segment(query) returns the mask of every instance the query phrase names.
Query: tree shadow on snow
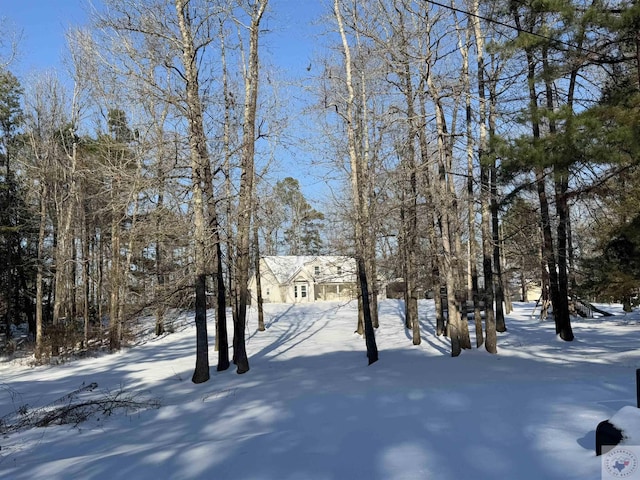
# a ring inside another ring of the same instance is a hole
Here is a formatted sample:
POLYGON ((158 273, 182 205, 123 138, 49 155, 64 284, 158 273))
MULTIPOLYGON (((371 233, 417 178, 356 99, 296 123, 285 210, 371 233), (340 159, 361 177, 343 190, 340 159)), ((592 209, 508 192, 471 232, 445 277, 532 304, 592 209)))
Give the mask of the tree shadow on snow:
MULTIPOLYGON (((317 352, 329 323, 337 321, 337 310, 300 311, 290 307, 273 317, 266 332, 251 333, 247 346, 252 370, 241 377, 232 372, 213 372, 210 382, 196 386, 189 381, 196 348, 192 336, 177 336, 84 366, 81 371, 70 365, 51 369, 52 375, 26 373, 8 383, 28 403, 45 394, 55 399, 76 388, 81 381, 97 381, 101 387, 121 386, 162 399, 163 407, 132 416, 107 419, 100 428, 85 427, 82 433, 64 426, 41 432, 38 443, 22 437, 23 449, 0 461, 6 477, 17 480, 37 478, 130 479, 142 480, 162 478, 205 479, 288 479, 337 480, 363 477, 372 480, 433 478, 440 480, 464 478, 579 479, 599 476, 599 461, 593 454, 581 466, 571 463, 592 444, 593 428, 561 428, 583 420, 571 416, 579 407, 606 412, 603 403, 634 395, 634 385, 613 385, 611 377, 542 355, 506 358, 473 349, 452 360, 448 355, 447 340, 434 336, 435 320, 428 312, 420 317, 424 346, 384 350, 379 361, 367 367, 365 345, 352 336, 351 319, 343 322, 345 350, 317 352), (164 377, 150 379, 162 362, 164 377)), ((398 322, 380 328, 405 328, 398 322)), ((3 438, 3 448, 14 440, 3 438)), ((509 333, 518 335, 517 325, 509 333)))

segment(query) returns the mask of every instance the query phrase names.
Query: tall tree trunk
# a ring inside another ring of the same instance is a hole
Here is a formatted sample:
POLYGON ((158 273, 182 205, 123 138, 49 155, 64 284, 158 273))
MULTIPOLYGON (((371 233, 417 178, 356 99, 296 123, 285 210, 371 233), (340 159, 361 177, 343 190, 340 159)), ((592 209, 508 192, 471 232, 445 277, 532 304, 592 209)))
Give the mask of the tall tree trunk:
POLYGON ((558 286, 558 276, 557 265, 554 252, 553 240, 548 200, 546 190, 546 173, 541 167, 537 167, 536 172, 536 181, 541 214, 541 225, 543 238, 542 247, 542 255, 548 281, 549 295, 553 310, 556 327, 556 334, 560 334, 560 328, 557 320, 562 317, 563 313, 558 286))
MULTIPOLYGON (((211 162, 207 161, 204 168, 204 173, 205 179, 203 192, 206 198, 206 210, 208 218, 208 231, 211 232, 212 240, 215 245, 215 252, 212 258, 212 272, 206 272, 212 275, 216 293, 213 307, 216 311, 215 322, 215 330, 216 334, 214 350, 220 352, 221 349, 228 350, 228 342, 226 328, 226 302, 224 292, 224 278, 220 278, 218 268, 218 264, 222 264, 222 254, 220 248, 220 230, 217 209, 217 204, 213 188, 214 181, 211 166, 211 162), (220 285, 222 286, 222 296, 219 291, 220 285), (224 325, 220 326, 221 321, 224 325)), ((219 353, 218 371, 228 368, 228 352, 219 353)))
MULTIPOLYGON (((364 310, 362 289, 362 285, 358 276, 358 281, 356 287, 358 307, 357 326, 355 331, 358 335, 363 336, 365 332, 365 325, 364 310)), ((356 270, 356 276, 358 273, 356 270)))
MULTIPOLYGON (((119 343, 123 342, 126 329, 125 318, 125 308, 127 304, 126 300, 128 288, 128 272, 130 272, 135 245, 134 241, 135 237, 134 233, 136 226, 140 204, 140 199, 138 193, 139 188, 138 183, 141 177, 142 163, 139 154, 137 160, 137 168, 133 185, 133 190, 136 197, 134 201, 133 208, 130 219, 129 236, 126 249, 127 253, 125 257, 125 262, 122 269, 121 295, 120 296, 121 300, 119 306, 120 310, 119 315, 119 343)), ((129 210, 129 205, 125 208, 129 210)))
POLYGON ((163 125, 166 118, 166 110, 161 114, 161 119, 157 124, 156 131, 160 146, 160 151, 156 159, 157 165, 157 180, 158 188, 156 209, 158 213, 155 219, 155 259, 156 285, 154 298, 155 302, 155 335, 159 336, 165 333, 165 314, 166 310, 165 291, 165 251, 162 232, 162 219, 161 214, 164 210, 165 176, 163 162, 165 139, 163 125))
MULTIPOLYGON (((557 256, 553 255, 557 267, 552 274, 550 264, 550 281, 557 283, 555 295, 552 288, 553 311, 556 328, 556 332, 564 340, 571 342, 574 338, 570 322, 570 315, 568 299, 567 250, 567 226, 569 213, 566 197, 566 193, 568 189, 568 169, 563 165, 555 165, 554 170, 554 179, 556 210, 558 221, 557 232, 557 256)), ((548 52, 545 46, 542 53, 543 72, 544 70, 546 104, 549 115, 554 111, 553 88, 550 77, 550 68, 548 62, 548 52)), ((555 121, 551 116, 549 123, 550 135, 556 135, 557 131, 555 121)))
POLYGON ((460 332, 461 314, 456 296, 457 292, 455 269, 451 261, 452 255, 452 248, 449 235, 450 236, 448 220, 444 219, 442 222, 442 247, 443 253, 442 257, 441 268, 445 273, 445 282, 447 294, 447 327, 448 333, 451 343, 451 356, 459 356, 462 348, 460 336, 460 332))
POLYGON ((572 341, 574 338, 570 320, 570 314, 568 301, 569 295, 568 287, 569 283, 568 279, 567 248, 567 232, 569 220, 569 209, 567 204, 568 178, 568 171, 563 168, 559 168, 560 172, 556 172, 555 187, 556 207, 558 215, 557 237, 558 245, 558 305, 562 308, 557 313, 554 305, 554 316, 556 323, 556 328, 561 338, 566 341, 572 341))
MULTIPOLYGON (((372 325, 374 329, 380 328, 379 327, 378 298, 379 296, 377 268, 377 262, 375 253, 374 253, 366 258, 366 266, 368 274, 368 278, 370 289, 369 295, 370 303, 370 308, 372 320, 372 325)), ((375 252, 375 247, 372 247, 372 252, 375 252)))
POLYGON ((120 306, 121 301, 120 295, 122 280, 121 270, 120 219, 116 208, 112 208, 111 213, 112 217, 111 222, 111 266, 109 274, 110 293, 109 314, 109 348, 113 351, 121 348, 121 322, 120 315, 121 311, 120 306))
POLYGON ((370 304, 368 285, 368 281, 366 277, 366 270, 364 260, 360 257, 357 262, 358 277, 362 292, 362 297, 365 334, 365 339, 368 361, 369 366, 378 360, 378 352, 375 338, 375 334, 369 306, 370 304))
MULTIPOLYGON (((471 85, 469 70, 469 50, 466 45, 470 39, 466 38, 466 42, 459 41, 460 51, 463 57, 463 80, 465 92, 466 129, 467 141, 466 149, 467 161, 467 214, 468 218, 467 273, 467 302, 472 302, 476 342, 476 347, 480 348, 484 343, 484 339, 481 308, 480 304, 477 260, 478 254, 476 240, 476 215, 474 185, 475 172, 474 167, 474 154, 473 121, 471 85)), ((470 29, 466 29, 467 37, 470 29)), ((468 315, 465 307, 464 314, 468 315)))
POLYGON ((187 109, 191 163, 192 187, 192 200, 194 215, 195 272, 195 314, 196 336, 196 364, 192 379, 193 384, 206 382, 210 378, 208 354, 208 343, 206 309, 207 241, 203 184, 205 180, 205 170, 209 160, 203 124, 202 107, 199 89, 199 76, 190 15, 188 8, 188 0, 175 0, 175 5, 182 42, 182 60, 186 85, 187 109))
POLYGON ((334 13, 341 38, 342 44, 346 76, 345 77, 345 85, 347 92, 345 119, 348 141, 348 146, 351 170, 351 181, 352 195, 356 217, 355 222, 355 245, 357 266, 360 289, 361 312, 363 320, 367 356, 370 364, 378 360, 378 354, 371 314, 365 265, 366 247, 366 241, 363 230, 364 218, 363 214, 362 173, 363 168, 362 159, 358 157, 356 145, 356 136, 354 118, 354 102, 355 98, 353 82, 351 52, 345 29, 339 0, 334 0, 334 13))
POLYGON ((267 4, 269 0, 259 0, 252 5, 251 18, 251 23, 249 27, 249 57, 245 72, 245 98, 242 146, 241 171, 239 199, 237 252, 236 256, 237 268, 236 272, 238 295, 238 311, 237 318, 234 324, 234 356, 238 375, 247 372, 249 368, 244 335, 246 324, 250 254, 250 240, 251 214, 253 207, 254 163, 256 123, 259 69, 259 48, 260 23, 267 4))
MULTIPOLYGON (((505 299, 505 314, 507 315, 513 311, 512 300, 513 296, 508 279, 503 282, 504 295, 505 299)), ((504 234, 502 225, 501 224, 499 231, 500 252, 501 260, 501 267, 506 267, 507 263, 506 260, 504 240, 504 234)))
MULTIPOLYGON (((231 164, 232 152, 231 148, 232 110, 235 102, 229 88, 226 54, 224 23, 220 21, 220 44, 223 94, 224 98, 223 152, 224 156, 223 169, 224 175, 226 233, 225 246, 227 255, 226 270, 225 272, 222 251, 222 238, 220 234, 221 228, 217 229, 218 246, 217 253, 219 274, 218 281, 219 289, 224 287, 224 279, 226 275, 232 317, 234 328, 237 322, 238 308, 235 271, 236 265, 234 255, 233 236, 232 191, 231 164)), ((233 363, 236 364, 236 338, 234 334, 233 341, 233 363)), ((221 335, 215 338, 220 352, 223 348, 221 343, 223 339, 221 335)), ((227 328, 224 324, 224 340, 228 347, 227 328)), ((219 318, 226 318, 226 309, 222 316, 218 315, 216 328, 219 329, 219 318)), ((222 308, 218 301, 218 309, 222 308)))
POLYGON ((87 222, 87 212, 86 203, 83 197, 80 212, 81 217, 82 245, 82 283, 83 287, 82 292, 83 320, 84 327, 83 330, 83 347, 88 350, 90 319, 90 277, 89 273, 90 263, 90 240, 87 222))
POLYGON ((46 181, 40 178, 40 194, 39 198, 40 206, 40 217, 39 221, 37 269, 36 280, 36 342, 35 355, 38 362, 41 358, 43 353, 43 301, 44 293, 43 288, 44 266, 44 251, 47 217, 47 207, 48 189, 46 181))
POLYGON ((362 68, 360 82, 360 93, 362 109, 362 123, 363 155, 361 172, 362 206, 362 214, 361 219, 364 223, 363 228, 364 236, 365 252, 371 252, 364 257, 366 273, 370 315, 373 328, 379 328, 378 309, 378 300, 376 246, 376 241, 371 218, 371 205, 373 196, 375 175, 372 175, 372 168, 370 160, 370 135, 368 115, 368 104, 366 72, 362 68))
POLYGON ((400 74, 402 82, 407 111, 407 125, 406 144, 400 153, 404 165, 403 194, 403 204, 406 204, 406 211, 403 228, 405 241, 404 245, 406 251, 404 257, 406 264, 405 269, 406 275, 405 282, 407 294, 407 302, 405 306, 405 313, 408 325, 412 330, 412 344, 417 345, 421 344, 420 327, 418 315, 418 306, 416 272, 417 228, 417 188, 415 140, 417 136, 416 131, 416 110, 415 112, 413 81, 411 73, 409 53, 407 49, 408 41, 405 37, 403 12, 399 10, 402 40, 400 53, 402 57, 400 74))
POLYGON ((548 268, 545 257, 544 248, 544 235, 542 227, 542 220, 540 220, 539 233, 540 239, 539 260, 541 277, 541 295, 539 300, 541 304, 540 320, 545 321, 548 316, 548 308, 551 303, 550 284, 548 268))
POLYGON ((485 323, 485 349, 491 353, 497 353, 497 340, 496 323, 494 313, 494 303, 493 280, 491 218, 491 199, 490 172, 487 163, 488 140, 487 135, 487 124, 488 112, 486 96, 486 84, 484 50, 484 35, 481 29, 479 13, 479 0, 472 0, 470 10, 476 43, 479 108, 479 118, 478 122, 479 134, 478 156, 480 164, 481 190, 481 222, 482 238, 484 289, 485 323))
MULTIPOLYGON (((164 262, 164 246, 160 236, 161 222, 159 214, 156 220, 156 234, 155 246, 156 260, 155 264, 156 270, 156 280, 157 282, 155 300, 156 305, 155 312, 155 335, 158 336, 164 334, 165 330, 164 322, 165 306, 164 291, 165 285, 164 262)), ((160 190, 158 194, 158 200, 157 207, 158 211, 162 211, 164 204, 164 181, 160 181, 160 190)))
POLYGON ((214 239, 216 247, 215 264, 215 277, 216 295, 217 299, 216 304, 217 309, 216 314, 216 340, 218 348, 218 360, 217 371, 223 371, 230 367, 226 311, 226 294, 224 280, 223 260, 221 239, 219 232, 220 228, 217 222, 217 216, 214 231, 214 239))
POLYGON ((448 142, 448 131, 446 125, 446 117, 438 90, 428 69, 424 74, 426 85, 435 105, 436 111, 437 151, 437 179, 434 186, 434 198, 438 200, 435 206, 438 215, 441 234, 438 240, 441 253, 439 267, 440 274, 443 275, 447 293, 448 323, 448 332, 451 342, 451 356, 459 356, 462 348, 471 348, 467 322, 463 326, 461 317, 460 302, 460 291, 458 284, 460 278, 457 260, 458 254, 452 228, 457 220, 456 204, 451 195, 450 175, 452 174, 451 165, 451 157, 448 142))
MULTIPOLYGON (((567 199, 567 195, 569 187, 569 170, 564 162, 558 170, 555 177, 555 189, 558 219, 557 235, 558 239, 558 253, 559 287, 561 299, 573 297, 573 288, 575 281, 571 223, 569 205, 567 199)), ((575 91, 579 72, 577 65, 570 72, 569 84, 567 96, 567 105, 569 109, 569 117, 564 128, 569 135, 566 155, 572 157, 573 145, 569 144, 573 127, 573 115, 575 91)), ((570 341, 574 339, 570 320, 571 310, 567 303, 567 310, 565 315, 557 320, 559 324, 560 336, 563 340, 570 341)), ((581 24, 578 35, 576 50, 582 47, 585 36, 585 24, 581 24)), ((636 33, 636 49, 639 44, 640 34, 636 33)), ((635 53, 640 54, 637 49, 635 53)))
POLYGON ((481 188, 483 192, 481 201, 482 223, 483 263, 484 282, 485 326, 486 338, 485 347, 488 352, 493 353, 497 353, 497 330, 494 312, 494 287, 492 259, 493 250, 492 246, 491 219, 489 176, 488 170, 486 166, 481 166, 481 188))
POLYGON ((58 227, 56 232, 55 255, 55 285, 53 319, 54 329, 54 334, 52 338, 52 356, 59 356, 61 344, 63 337, 64 326, 61 319, 69 319, 71 312, 71 305, 72 299, 70 295, 73 280, 71 276, 72 272, 71 266, 73 255, 72 242, 72 223, 75 206, 77 151, 77 146, 74 140, 71 151, 67 156, 70 163, 68 170, 63 173, 67 179, 66 192, 58 199, 56 208, 58 221, 58 227))
POLYGON ((104 295, 104 265, 105 259, 104 244, 104 240, 101 235, 95 235, 94 237, 97 244, 94 248, 94 261, 97 265, 96 297, 97 309, 97 314, 99 326, 99 334, 102 342, 104 339, 103 323, 104 313, 104 306, 105 302, 104 295))
MULTIPOLYGON (((455 243, 452 239, 453 233, 451 229, 455 216, 454 205, 451 201, 447 175, 451 173, 447 168, 448 163, 445 142, 446 131, 444 127, 444 114, 437 100, 436 103, 436 126, 438 133, 438 167, 439 173, 436 185, 436 192, 439 203, 436 207, 438 212, 441 234, 439 240, 442 254, 439 268, 440 274, 444 273, 444 279, 447 295, 447 324, 448 334, 451 341, 451 356, 459 356, 462 348, 466 348, 467 343, 471 345, 467 334, 466 339, 462 324, 458 283, 459 278, 456 260, 457 255, 455 243)), ((433 85, 428 76, 428 85, 434 99, 440 98, 435 93, 433 85)))
POLYGON ((404 323, 406 329, 412 329, 411 316, 409 312, 410 294, 410 287, 407 280, 409 275, 408 249, 407 226, 405 200, 406 194, 404 185, 402 184, 400 194, 400 226, 398 234, 398 254, 400 261, 401 272, 404 285, 403 291, 404 309, 404 323))
MULTIPOLYGON (((573 340, 573 334, 570 329, 567 291, 565 286, 561 288, 560 281, 566 279, 566 270, 559 278, 558 263, 553 244, 553 238, 548 200, 546 190, 546 172, 544 166, 536 165, 535 170, 538 196, 540 204, 542 233, 543 237, 542 248, 542 254, 547 270, 550 295, 553 308, 556 330, 556 334, 560 334, 564 340, 573 340), (565 327, 569 323, 569 330, 565 327)), ((536 61, 531 47, 525 47, 525 54, 527 65, 527 78, 529 89, 529 104, 532 126, 532 134, 534 143, 539 144, 541 140, 539 117, 538 99, 535 86, 536 76, 536 61)), ((553 92, 548 76, 550 72, 547 63, 547 48, 543 47, 542 53, 543 61, 543 73, 545 77, 545 88, 547 107, 553 110, 553 92)), ((566 224, 558 227, 564 238, 557 240, 562 243, 566 254, 566 224)), ((519 16, 516 9, 513 5, 512 10, 517 28, 522 31, 519 16)), ((550 123, 550 132, 555 134, 555 124, 552 119, 550 123)), ((560 217, 563 206, 557 204, 558 216, 560 217)), ((560 224, 567 221, 559 219, 560 224)), ((558 177, 554 176, 556 183, 558 177)), ((556 200, 562 202, 561 198, 556 200)))
MULTIPOLYGON (((497 165, 496 155, 493 147, 491 147, 489 172, 490 178, 490 191, 491 197, 490 201, 492 238, 493 250, 493 265, 495 276, 495 314, 496 328, 497 332, 507 332, 504 313, 505 295, 504 281, 502 271, 500 248, 500 231, 497 180, 497 174, 498 170, 497 165)), ((496 108, 496 104, 497 100, 495 90, 495 82, 491 77, 489 80, 489 144, 493 146, 495 138, 496 108)))
MULTIPOLYGON (((215 243, 214 272, 214 283, 216 295, 216 304, 215 329, 216 333, 215 348, 218 352, 217 372, 227 370, 230 366, 227 324, 227 293, 225 289, 225 278, 221 230, 219 218, 215 209, 210 214, 210 219, 213 223, 212 227, 213 239, 215 243)), ((222 72, 222 79, 224 102, 223 149, 223 172, 225 176, 227 215, 227 227, 229 231, 228 235, 231 236, 230 229, 231 222, 230 215, 231 196, 230 191, 230 138, 232 101, 229 93, 224 28, 224 23, 220 20, 220 49, 222 72)), ((227 252, 231 252, 230 240, 228 238, 227 252)), ((233 261, 228 259, 229 270, 233 261)), ((231 282, 231 270, 229 271, 229 282, 231 282)))
MULTIPOLYGON (((434 291, 434 297, 436 324, 436 335, 441 336, 446 334, 446 320, 444 314, 444 310, 441 293, 444 287, 441 275, 439 248, 439 242, 436 233, 439 227, 438 216, 434 199, 435 193, 435 188, 428 172, 424 179, 425 184, 426 211, 429 212, 427 223, 428 238, 432 254, 431 277, 432 287, 434 291)), ((425 128, 419 128, 417 131, 421 165, 429 165, 430 161, 430 150, 425 128)), ((422 122, 426 122, 427 115, 426 110, 426 90, 424 87, 425 80, 423 77, 420 82, 419 95, 419 100, 420 118, 422 122)))

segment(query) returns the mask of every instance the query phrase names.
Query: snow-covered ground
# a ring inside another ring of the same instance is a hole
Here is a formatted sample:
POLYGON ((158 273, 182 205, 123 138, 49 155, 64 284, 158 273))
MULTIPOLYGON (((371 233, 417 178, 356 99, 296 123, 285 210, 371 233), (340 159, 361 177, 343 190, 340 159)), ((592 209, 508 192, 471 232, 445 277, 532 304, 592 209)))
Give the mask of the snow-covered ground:
POLYGON ((78 360, 59 366, 32 367, 15 361, 0 363, 0 418, 15 422, 14 412, 28 413, 95 382, 98 388, 78 394, 83 400, 116 394, 139 401, 159 401, 161 407, 135 412, 116 411, 104 418, 100 415, 80 424, 22 430, 0 437, 0 479, 103 479, 320 480, 343 479, 393 480, 408 479, 600 479, 601 462, 594 452, 596 425, 627 405, 636 405, 635 369, 640 366, 640 316, 629 314, 592 320, 574 319, 575 342, 567 343, 555 338, 553 322, 530 317, 534 304, 517 304, 507 321, 509 332, 499 335, 499 355, 473 349, 451 359, 447 339, 434 336, 433 302, 420 302, 423 344, 414 347, 403 325, 401 302, 387 299, 380 304, 380 327, 376 333, 381 360, 367 367, 364 340, 355 334, 355 304, 266 305, 266 332, 256 332, 256 311, 251 312, 247 341, 251 371, 239 376, 233 370, 215 372, 217 355, 211 347, 211 380, 196 386, 190 380, 195 360, 195 332, 192 326, 116 354, 78 360))

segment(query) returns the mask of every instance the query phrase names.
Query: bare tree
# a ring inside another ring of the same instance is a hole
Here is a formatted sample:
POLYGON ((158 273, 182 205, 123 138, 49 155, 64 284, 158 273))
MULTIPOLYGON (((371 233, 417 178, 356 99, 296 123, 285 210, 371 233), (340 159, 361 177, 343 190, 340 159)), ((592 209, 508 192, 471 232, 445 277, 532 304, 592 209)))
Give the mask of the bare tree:
POLYGON ((245 333, 247 305, 249 298, 248 287, 250 260, 251 228, 251 213, 254 206, 253 198, 255 169, 254 164, 256 133, 256 119, 259 76, 259 50, 260 24, 269 0, 259 0, 255 2, 249 2, 248 11, 250 22, 248 26, 249 42, 249 48, 248 57, 244 72, 244 80, 245 98, 242 133, 241 172, 238 212, 239 217, 238 226, 236 257, 237 266, 236 272, 238 295, 238 310, 237 317, 234 322, 234 362, 237 367, 237 373, 241 374, 249 371, 249 366, 244 337, 245 333))
POLYGON ((55 286, 53 312, 53 325, 60 327, 53 337, 52 350, 52 356, 58 356, 60 352, 60 329, 64 328, 61 322, 73 320, 75 313, 75 275, 74 262, 75 258, 74 239, 74 221, 77 217, 79 180, 78 175, 78 141, 77 130, 79 123, 79 105, 80 87, 76 80, 71 103, 71 112, 68 125, 58 125, 58 132, 62 148, 62 164, 58 168, 64 184, 64 190, 58 190, 58 194, 55 198, 55 208, 57 223, 55 239, 55 286))
POLYGON ((191 158, 193 207, 194 217, 195 257, 195 303, 196 309, 195 318, 197 333, 196 367, 192 379, 193 383, 202 383, 209 379, 208 347, 206 313, 207 239, 207 226, 205 222, 204 185, 206 181, 205 170, 209 161, 207 146, 202 114, 202 101, 200 95, 198 60, 198 53, 207 43, 196 45, 194 38, 194 27, 188 3, 184 0, 175 0, 175 6, 182 43, 182 63, 184 70, 187 117, 189 132, 189 143, 191 158))
MULTIPOLYGON (((220 198, 215 191, 215 175, 219 170, 209 154, 207 123, 204 112, 216 98, 210 95, 214 88, 214 77, 203 75, 218 37, 223 42, 225 33, 219 28, 229 16, 232 6, 215 2, 201 2, 181 0, 156 0, 143 5, 127 0, 109 0, 110 9, 103 15, 97 14, 97 25, 100 31, 99 44, 103 50, 99 59, 108 74, 120 78, 130 91, 149 99, 147 111, 158 123, 160 131, 164 122, 155 110, 164 111, 171 122, 183 121, 186 134, 191 179, 189 197, 193 219, 193 277, 195 281, 196 329, 196 366, 192 380, 199 383, 209 379, 206 307, 208 277, 213 276, 216 307, 216 341, 219 348, 218 369, 224 369, 228 363, 226 337, 223 251, 221 247, 221 226, 217 211, 220 198)), ((222 78, 224 92, 225 112, 223 146, 228 153, 230 123, 228 117, 231 94, 227 90, 227 73, 222 78)), ((185 169, 186 165, 181 164, 182 150, 177 139, 173 169, 185 169)), ((163 249, 155 250, 157 270, 161 270, 163 249)), ((219 49, 226 72, 225 48, 223 43, 219 49)), ((158 272, 157 283, 165 283, 164 272, 158 272)), ((225 165, 224 172, 230 182, 229 170, 225 165)), ((220 164, 229 160, 230 156, 226 153, 220 164)), ((183 126, 179 126, 175 135, 181 135, 183 126)), ((155 247, 162 247, 161 242, 155 239, 155 247)), ((161 177, 168 173, 158 167, 161 177)), ((155 148, 163 156, 161 145, 155 148)))
POLYGON ((478 113, 479 117, 478 122, 479 137, 478 142, 478 156, 480 164, 481 190, 480 194, 484 287, 486 350, 491 353, 497 353, 497 339, 494 306, 492 253, 493 255, 491 220, 491 201, 490 170, 487 164, 488 136, 487 130, 488 112, 488 104, 486 96, 486 80, 484 50, 484 37, 479 18, 479 0, 473 0, 470 4, 470 20, 473 27, 476 45, 477 63, 478 113))
POLYGON ((44 353, 44 312, 45 277, 48 277, 46 253, 46 242, 49 237, 51 221, 49 214, 52 196, 63 186, 56 184, 55 167, 58 157, 61 153, 57 135, 59 127, 67 123, 65 111, 66 101, 62 86, 53 75, 43 75, 33 83, 25 98, 26 133, 29 149, 29 162, 26 169, 35 186, 39 207, 38 248, 36 287, 36 357, 38 361, 44 353))
MULTIPOLYGON (((437 239, 440 253, 439 272, 443 279, 447 294, 448 334, 451 340, 451 353, 453 357, 460 354, 462 348, 470 348, 470 342, 467 321, 462 322, 462 314, 461 310, 462 296, 460 268, 458 261, 460 254, 460 243, 455 233, 459 225, 458 210, 455 189, 455 172, 453 166, 453 151, 456 114, 447 115, 446 98, 432 68, 437 61, 438 52, 436 48, 438 44, 432 36, 442 35, 434 33, 427 35, 423 53, 425 60, 422 73, 425 86, 434 109, 436 142, 435 165, 436 169, 432 185, 434 205, 440 234, 437 239)), ((425 4, 422 8, 422 16, 427 32, 431 33, 439 16, 430 11, 430 7, 425 4)), ((454 104, 450 108, 454 113, 459 94, 454 99, 454 104)))
POLYGON ((16 58, 19 51, 19 46, 22 36, 22 32, 15 31, 8 23, 6 18, 0 18, 0 69, 6 69, 16 58))
MULTIPOLYGON (((470 67, 470 37, 473 30, 473 21, 476 17, 471 17, 463 38, 460 32, 460 28, 456 29, 458 33, 458 43, 462 59, 462 76, 465 94, 465 107, 467 172, 467 220, 468 224, 467 259, 467 302, 471 301, 473 305, 473 311, 476 341, 476 347, 479 348, 484 344, 484 340, 481 309, 479 294, 479 288, 476 234, 476 221, 475 170, 474 153, 475 145, 473 132, 474 128, 470 67)), ((477 51, 483 51, 482 45, 477 51)))
POLYGON ((402 161, 401 169, 406 176, 403 181, 402 202, 402 240, 405 288, 405 311, 406 327, 412 329, 412 341, 415 346, 421 343, 420 328, 418 313, 417 278, 416 272, 417 266, 418 230, 417 211, 418 194, 417 183, 416 150, 415 145, 419 124, 415 104, 414 82, 411 55, 409 51, 409 40, 403 11, 405 7, 394 4, 398 17, 398 24, 396 29, 399 40, 398 51, 391 55, 397 59, 397 67, 405 102, 407 130, 400 154, 402 161))
POLYGON ((355 102, 355 94, 351 50, 343 20, 342 6, 340 0, 334 0, 333 11, 342 43, 342 52, 344 57, 345 79, 345 87, 348 95, 345 101, 345 111, 342 116, 347 130, 349 156, 351 171, 351 185, 355 216, 355 246, 358 275, 361 297, 361 306, 367 355, 370 365, 378 360, 378 352, 376 343, 369 299, 369 283, 374 279, 368 279, 365 262, 366 256, 373 255, 373 251, 367 251, 367 242, 364 230, 368 224, 365 216, 363 175, 366 165, 363 158, 357 154, 356 138, 355 114, 354 110, 355 102))

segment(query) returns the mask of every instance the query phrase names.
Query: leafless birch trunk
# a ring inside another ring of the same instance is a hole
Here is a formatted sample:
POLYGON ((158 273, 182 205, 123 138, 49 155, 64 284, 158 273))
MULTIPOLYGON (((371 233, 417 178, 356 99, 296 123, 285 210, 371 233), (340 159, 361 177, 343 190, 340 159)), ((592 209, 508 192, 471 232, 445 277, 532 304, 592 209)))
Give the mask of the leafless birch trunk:
POLYGON ((471 301, 473 305, 473 313, 475 329, 476 347, 480 348, 484 343, 483 327, 479 293, 479 283, 478 279, 476 233, 476 212, 475 181, 474 148, 472 100, 471 85, 469 69, 469 47, 471 28, 466 28, 464 40, 459 34, 459 47, 463 62, 462 67, 463 82, 465 93, 466 132, 467 180, 467 211, 468 219, 467 272, 467 302, 471 301))
POLYGON ((343 21, 343 17, 339 0, 334 0, 334 13, 342 42, 345 70, 345 85, 347 92, 347 97, 345 101, 345 112, 343 116, 346 125, 351 173, 351 185, 355 214, 355 244, 356 258, 361 297, 365 339, 369 364, 375 363, 378 359, 378 353, 373 325, 369 300, 369 285, 370 279, 368 279, 365 264, 365 256, 375 254, 371 252, 366 252, 366 241, 363 226, 365 222, 363 203, 362 179, 364 166, 363 161, 357 154, 354 111, 355 96, 354 81, 352 71, 352 64, 351 51, 343 21))
POLYGON ((491 214, 491 194, 489 170, 487 164, 486 153, 488 148, 487 127, 487 107, 485 81, 484 36, 480 25, 479 14, 479 0, 473 0, 470 4, 470 20, 473 26, 476 44, 477 56, 478 95, 479 103, 479 118, 478 122, 479 134, 478 156, 480 164, 481 178, 481 191, 480 195, 481 211, 484 286, 485 322, 485 328, 486 338, 485 347, 488 352, 497 353, 497 340, 496 325, 494 313, 493 276, 492 256, 493 252, 492 243, 491 214))
POLYGON ((242 133, 241 172, 238 213, 239 218, 238 225, 236 261, 238 266, 236 271, 238 296, 238 310, 237 317, 234 322, 234 361, 237 367, 237 373, 241 374, 249 371, 249 364, 246 351, 245 341, 246 313, 247 315, 249 268, 250 264, 251 214, 253 207, 254 173, 254 161, 256 134, 256 120, 259 73, 259 51, 260 23, 269 0, 258 0, 250 6, 249 45, 249 54, 244 77, 245 94, 244 117, 242 133))

